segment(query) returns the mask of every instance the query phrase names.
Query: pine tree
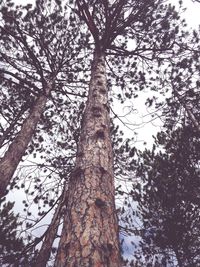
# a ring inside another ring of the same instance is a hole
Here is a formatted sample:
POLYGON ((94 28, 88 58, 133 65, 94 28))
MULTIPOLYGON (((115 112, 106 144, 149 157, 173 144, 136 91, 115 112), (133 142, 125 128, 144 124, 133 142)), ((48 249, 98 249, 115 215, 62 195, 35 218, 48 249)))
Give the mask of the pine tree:
POLYGON ((30 255, 24 254, 22 253, 23 249, 24 251, 25 245, 23 241, 23 238, 18 236, 17 229, 18 231, 19 227, 21 224, 19 221, 19 215, 15 215, 13 211, 13 209, 14 203, 8 202, 4 204, 1 203, 0 216, 0 262, 1 266, 26 266, 30 263, 31 257, 30 255))
POLYGON ((15 135, 7 142, 10 142, 9 147, 0 162, 0 175, 1 179, 0 192, 0 198, 6 194, 6 189, 15 171, 31 140, 49 99, 51 99, 53 92, 59 92, 59 90, 64 90, 60 80, 63 75, 68 76, 69 63, 73 61, 74 53, 69 46, 73 43, 76 31, 73 24, 73 32, 69 31, 71 20, 63 14, 61 17, 62 9, 51 1, 37 1, 35 9, 32 10, 30 4, 24 7, 19 6, 15 8, 12 2, 8 1, 1 4, 1 12, 2 20, 0 28, 1 42, 0 41, 1 48, 0 57, 3 65, 0 69, 1 81, 1 86, 5 92, 4 96, 8 99, 7 93, 11 95, 10 102, 2 101, 6 104, 2 108, 3 119, 9 122, 9 126, 5 130, 2 126, 2 131, 1 144, 9 137, 10 130, 12 132, 15 125, 15 135), (19 111, 16 117, 12 118, 13 112, 5 112, 4 108, 11 110, 7 105, 15 106, 14 101, 17 101, 19 111), (49 5, 48 16, 45 12, 47 11, 46 4, 49 5), (22 128, 16 132, 17 125, 22 128), (26 111, 26 115, 22 116, 26 111))
POLYGON ((138 174, 142 179, 144 186, 142 186, 138 197, 140 214, 143 225, 142 238, 142 244, 143 254, 149 257, 155 255, 163 257, 163 260, 170 261, 173 265, 173 259, 172 255, 175 255, 178 266, 198 266, 200 262, 199 253, 199 242, 198 238, 200 226, 199 213, 199 192, 200 188, 199 177, 199 165, 198 167, 199 156, 198 131, 190 125, 186 125, 173 131, 160 132, 157 136, 153 151, 145 150, 141 156, 141 162, 138 168, 138 174), (163 148, 159 153, 156 148, 163 148))
MULTIPOLYGON (((175 32, 170 30, 170 26, 169 19, 175 20, 178 19, 178 15, 171 6, 167 7, 169 12, 165 13, 165 8, 160 1, 133 1, 114 1, 112 4, 107 1, 90 1, 78 0, 73 10, 77 13, 79 19, 85 23, 93 39, 94 43, 92 47, 93 59, 91 67, 91 77, 90 81, 87 101, 82 120, 81 130, 77 153, 75 168, 70 178, 68 188, 68 195, 62 233, 55 264, 56 267, 67 266, 121 266, 120 258, 117 221, 114 198, 114 180, 112 147, 110 133, 109 103, 108 92, 106 62, 107 56, 111 55, 113 56, 110 60, 114 66, 124 63, 124 57, 134 56, 147 60, 162 57, 162 53, 166 54, 172 49, 174 44, 175 32), (132 50, 128 51, 127 44, 129 39, 134 38, 136 42, 136 46, 132 50), (158 20, 154 19, 154 13, 159 13, 158 20), (163 24, 160 28, 158 25, 159 22, 163 24), (117 40, 121 35, 122 41, 117 40), (151 36, 154 36, 154 40, 151 40, 151 36), (141 36, 137 33, 141 32, 141 36)), ((145 80, 143 73, 138 70, 140 83, 145 80)), ((131 98, 131 93, 126 95, 131 98)), ((124 83, 123 77, 120 83, 124 83)))
MULTIPOLYGON (((113 147, 111 136, 110 106, 113 100, 109 93, 113 84, 112 92, 121 103, 137 96, 135 92, 151 86, 151 82, 147 81, 146 73, 152 74, 154 82, 157 78, 152 71, 155 65, 159 65, 167 58, 173 54, 173 49, 176 44, 176 35, 179 31, 178 27, 174 27, 179 17, 173 6, 165 4, 161 0, 141 1, 91 1, 78 0, 69 2, 69 6, 64 7, 60 1, 36 1, 36 6, 33 10, 29 5, 23 8, 19 7, 15 9, 9 1, 7 5, 2 5, 1 11, 4 22, 0 29, 2 38, 1 43, 3 50, 0 55, 5 67, 1 68, 1 81, 3 88, 9 92, 4 94, 4 108, 2 114, 12 121, 6 129, 2 128, 2 144, 10 143, 9 149, 1 161, 2 167, 8 166, 9 171, 7 178, 2 174, 6 170, 1 167, 1 179, 6 181, 2 191, 2 196, 15 170, 26 150, 33 151, 45 152, 43 133, 54 136, 54 126, 62 115, 63 109, 67 107, 68 116, 65 116, 65 126, 70 127, 71 133, 66 139, 61 142, 56 140, 54 144, 64 150, 69 148, 69 155, 74 148, 71 144, 70 137, 77 143, 76 159, 74 170, 70 170, 73 164, 67 167, 68 159, 60 154, 55 159, 51 150, 46 149, 47 154, 51 154, 50 166, 59 170, 59 185, 65 178, 64 195, 66 194, 64 220, 55 266, 120 266, 119 230, 115 206, 115 198, 113 157, 120 163, 120 156, 113 155, 113 147), (78 101, 74 101, 74 106, 62 100, 68 98, 70 94, 82 99, 87 95, 86 103, 77 108, 78 101), (17 99, 22 112, 13 119, 13 111, 17 108, 13 102, 17 99), (29 124, 31 114, 34 118, 34 127, 28 131, 21 131, 29 124), (88 70, 92 71, 88 90, 88 70), (5 99, 9 99, 13 110, 9 109, 5 99), (29 102, 23 97, 25 93, 30 96, 29 102), (80 127, 75 127, 81 116, 80 127), (29 103, 33 101, 33 107, 29 110, 29 103), (77 110, 84 111, 82 117, 77 110), (63 14, 63 7, 68 11, 63 14), (11 57, 14 50, 16 57, 11 57), (34 117, 34 109, 38 116, 34 117), (53 12, 48 13, 54 6, 53 12), (11 127, 16 124, 16 128, 11 127), (49 104, 52 100, 53 105, 49 104)), ((43 248, 47 248, 53 242, 52 232, 47 230, 43 248)), ((35 186, 43 196, 43 183, 38 177, 40 184, 35 186)), ((53 233, 57 226, 57 216, 52 221, 53 233)), ((44 264, 51 253, 47 252, 45 260, 41 263, 38 256, 39 264, 44 264)), ((58 134, 63 135, 63 130, 60 126, 58 134)), ((124 150, 129 153, 128 141, 124 150)), ((41 199, 37 197, 33 200, 37 203, 41 199)), ((44 196, 44 203, 48 202, 44 196)), ((41 170, 43 165, 39 163, 41 170)))

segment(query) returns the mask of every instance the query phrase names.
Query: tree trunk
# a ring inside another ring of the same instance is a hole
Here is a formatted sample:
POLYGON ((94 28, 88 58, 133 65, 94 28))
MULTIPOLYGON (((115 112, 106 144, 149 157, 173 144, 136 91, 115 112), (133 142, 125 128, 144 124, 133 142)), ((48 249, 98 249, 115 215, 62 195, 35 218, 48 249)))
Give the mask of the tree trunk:
POLYGON ((45 238, 39 252, 33 267, 45 267, 49 259, 51 252, 52 246, 56 236, 60 222, 61 217, 63 213, 64 203, 66 201, 65 194, 63 194, 60 199, 57 207, 55 211, 50 225, 45 233, 45 238))
POLYGON ((1 198, 7 193, 6 189, 19 163, 33 135, 42 113, 46 104, 48 97, 49 94, 51 90, 52 84, 48 84, 46 90, 46 94, 44 95, 39 96, 34 105, 29 115, 23 124, 20 131, 16 137, 10 145, 4 156, 0 161, 0 198, 1 198))
POLYGON ((89 89, 88 98, 82 121, 82 128, 78 148, 75 168, 70 179, 68 191, 68 200, 64 223, 57 255, 54 267, 119 267, 120 263, 118 235, 118 224, 115 209, 115 197, 112 148, 110 134, 110 124, 108 100, 108 93, 106 77, 105 58, 103 54, 95 52, 93 61, 89 89))

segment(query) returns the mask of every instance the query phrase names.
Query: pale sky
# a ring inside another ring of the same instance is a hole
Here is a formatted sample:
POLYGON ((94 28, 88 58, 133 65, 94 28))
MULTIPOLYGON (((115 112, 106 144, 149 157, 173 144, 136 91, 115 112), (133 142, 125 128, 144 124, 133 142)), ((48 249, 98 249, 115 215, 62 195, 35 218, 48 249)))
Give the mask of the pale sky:
MULTIPOLYGON (((145 104, 144 106, 144 97, 147 98, 148 94, 149 93, 145 94, 139 94, 138 98, 134 100, 134 107, 139 110, 139 113, 137 113, 133 114, 130 121, 136 125, 135 127, 130 127, 132 128, 138 133, 138 137, 137 139, 138 141, 137 146, 142 149, 144 147, 143 144, 145 142, 147 143, 148 147, 151 147, 153 141, 152 136, 152 135, 156 135, 157 131, 159 131, 159 127, 155 127, 153 126, 158 126, 162 124, 159 120, 154 120, 152 123, 148 123, 146 126, 145 123, 151 120, 151 116, 146 115, 148 114, 145 104), (143 124, 140 123, 142 122, 143 124)), ((200 3, 195 3, 191 0, 183 0, 183 5, 188 9, 181 15, 185 18, 188 25, 188 28, 195 28, 197 29, 200 24, 200 3)), ((22 4, 33 3, 36 1, 32 0, 15 0, 16 4, 22 4)), ((133 132, 126 129, 125 131, 128 138, 133 136, 133 132)), ((179 0, 169 0, 172 4, 178 7, 178 4, 179 0)), ((126 110, 123 112, 125 113, 128 111, 126 110)), ((119 108, 117 107, 116 111, 119 108)))
MULTIPOLYGON (((186 20, 189 26, 193 28, 197 28, 200 23, 200 3, 194 2, 191 0, 183 0, 183 4, 187 9, 185 13, 183 13, 183 16, 186 20)), ((177 5, 178 1, 179 0, 169 0, 175 5, 177 5)))
MULTIPOLYGON (((131 117, 131 119, 129 115, 129 120, 136 125, 134 126, 136 127, 130 127, 133 128, 138 134, 138 142, 137 146, 140 148, 143 148, 143 143, 146 142, 150 148, 153 142, 152 135, 156 135, 157 131, 159 131, 159 127, 155 127, 153 126, 158 126, 162 124, 159 120, 155 120, 151 123, 148 123, 146 126, 145 123, 151 120, 151 116, 147 115, 151 110, 146 111, 148 110, 144 104, 144 98, 146 99, 148 97, 148 93, 144 94, 139 94, 138 98, 134 100, 134 108, 139 109, 139 113, 135 112, 131 117)), ((197 29, 200 24, 200 3, 195 3, 191 0, 183 0, 183 5, 188 9, 181 15, 186 19, 188 26, 188 28, 195 28, 197 29)), ((34 0, 14 0, 16 4, 22 4, 33 3, 36 1, 34 0)), ((127 137, 131 137, 133 136, 133 132, 128 130, 125 130, 127 137)), ((169 0, 172 4, 178 7, 179 6, 178 4, 179 0, 169 0)), ((124 109, 124 113, 128 112, 124 109)), ((116 111, 119 108, 117 107, 116 111)))
MULTIPOLYGON (((184 15, 188 23, 191 27, 197 27, 200 23, 200 3, 193 2, 192 0, 183 0, 183 4, 186 8, 187 6, 187 10, 184 15)), ((15 0, 13 1, 17 4, 22 4, 33 3, 36 1, 34 0, 15 0)), ((179 1, 180 0, 169 0, 169 2, 170 2, 177 6, 179 1)))
MULTIPOLYGON (((200 23, 200 3, 193 3, 192 0, 183 0, 184 4, 187 8, 187 10, 183 15, 185 18, 187 22, 189 27, 197 28, 200 23)), ((141 140, 141 145, 143 141, 147 142, 150 146, 151 145, 153 140, 151 135, 155 135, 159 128, 154 127, 149 124, 147 124, 147 125, 138 130, 136 126, 135 129, 138 133, 138 139, 141 140)), ((132 122, 136 123, 141 122, 141 116, 146 114, 146 107, 142 104, 140 103, 144 103, 144 100, 139 98, 135 102, 135 107, 142 113, 132 115, 132 122)), ((15 200, 17 199, 18 201, 16 209, 19 208, 18 211, 21 211, 22 208, 19 202, 24 199, 24 194, 21 192, 17 190, 15 193, 10 195, 10 200, 16 201, 15 200)), ((16 5, 17 4, 21 4, 34 3, 34 0, 31 1, 27 0, 15 0, 16 5)), ((175 6, 178 2, 178 0, 170 0, 175 6)), ((142 119, 148 121, 149 119, 150 118, 146 117, 142 119)), ((161 123, 158 121, 153 124, 158 125, 161 123)), ((132 134, 129 131, 128 135, 132 134)))

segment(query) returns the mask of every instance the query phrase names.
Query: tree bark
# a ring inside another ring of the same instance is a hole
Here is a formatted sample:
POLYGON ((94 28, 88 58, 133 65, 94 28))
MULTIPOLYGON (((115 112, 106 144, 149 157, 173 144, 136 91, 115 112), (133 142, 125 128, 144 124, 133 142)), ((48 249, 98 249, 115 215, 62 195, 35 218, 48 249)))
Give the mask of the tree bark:
POLYGON ((68 200, 64 223, 59 246, 54 267, 120 267, 120 258, 118 236, 118 223, 115 208, 115 197, 112 147, 110 135, 110 122, 108 100, 108 92, 106 76, 105 59, 103 53, 95 52, 92 66, 91 77, 87 102, 82 121, 82 126, 75 167, 70 179, 68 191, 68 200))
POLYGON ((61 217, 63 213, 64 203, 66 200, 65 194, 64 193, 61 197, 61 198, 56 209, 50 224, 46 232, 45 233, 45 238, 41 247, 39 251, 38 255, 34 264, 33 267, 45 267, 48 261, 51 254, 51 252, 52 246, 56 236, 60 222, 61 217))
POLYGON ((7 193, 6 189, 19 163, 33 135, 42 113, 45 107, 52 85, 53 84, 49 83, 46 88, 46 93, 44 94, 39 96, 32 108, 29 115, 23 124, 20 131, 16 137, 10 145, 8 149, 3 157, 0 161, 0 198, 1 198, 7 193))

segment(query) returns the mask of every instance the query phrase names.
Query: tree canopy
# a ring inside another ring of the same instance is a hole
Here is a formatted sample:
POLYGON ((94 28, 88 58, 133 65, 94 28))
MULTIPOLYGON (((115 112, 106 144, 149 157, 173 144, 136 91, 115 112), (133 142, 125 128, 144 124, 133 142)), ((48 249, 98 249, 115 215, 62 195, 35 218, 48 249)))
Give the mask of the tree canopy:
POLYGON ((135 253, 135 257, 140 260, 130 262, 125 265, 167 266, 166 263, 179 266, 197 266, 199 262, 198 236, 199 226, 199 141, 199 70, 199 32, 195 30, 190 32, 185 30, 185 21, 181 19, 182 2, 179 3, 179 10, 165 0, 136 1, 122 0, 109 1, 105 0, 71 0, 67 1, 51 0, 36 1, 33 5, 16 5, 9 0, 0 3, 0 153, 0 196, 2 204, 6 194, 19 191, 24 193, 22 222, 11 213, 12 203, 4 204, 0 235, 12 228, 2 247, 2 263, 14 261, 23 253, 24 263, 18 261, 18 267, 32 263, 34 267, 45 266, 66 266, 67 258, 74 264, 79 264, 78 258, 85 260, 88 254, 87 263, 108 267, 111 260, 114 267, 120 266, 118 241, 124 242, 123 235, 132 235, 131 242, 136 243, 134 233, 141 238, 140 251, 135 253), (154 108, 153 116, 162 118, 164 129, 158 133, 152 149, 138 150, 135 135, 131 131, 131 138, 127 138, 126 129, 133 125, 136 98, 143 95, 147 108, 154 108), (7 246, 7 238, 17 243, 11 247, 7 246), (136 229, 134 219, 141 225, 141 229, 136 229), (12 252, 12 259, 6 257, 7 252, 12 252), (5 219, 13 225, 5 226, 5 219), (22 237, 27 237, 26 241, 22 243, 22 237), (37 228, 42 229, 37 236, 37 228), (87 241, 91 234, 92 242, 87 241), (127 108, 127 115, 122 115, 127 108), (18 238, 16 231, 21 233, 18 238))

